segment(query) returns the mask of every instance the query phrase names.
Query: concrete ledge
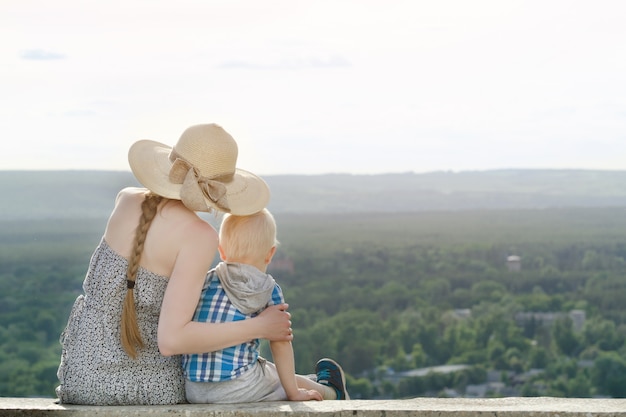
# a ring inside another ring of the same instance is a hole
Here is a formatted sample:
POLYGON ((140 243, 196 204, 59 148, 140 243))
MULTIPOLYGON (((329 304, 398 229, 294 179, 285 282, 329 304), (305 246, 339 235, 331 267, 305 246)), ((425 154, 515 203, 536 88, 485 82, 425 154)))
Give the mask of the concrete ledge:
POLYGON ((245 416, 266 417, 275 416, 298 417, 330 416, 387 417, 413 416, 430 417, 619 417, 626 417, 626 399, 583 399, 540 397, 510 397, 497 399, 437 398, 419 398, 404 400, 365 400, 310 402, 282 402, 210 405, 140 406, 123 406, 111 407, 68 405, 55 404, 54 399, 6 398, 0 398, 0 417, 11 416, 71 416, 75 417, 92 416, 128 416, 175 417, 179 416, 190 417, 236 417, 245 416))

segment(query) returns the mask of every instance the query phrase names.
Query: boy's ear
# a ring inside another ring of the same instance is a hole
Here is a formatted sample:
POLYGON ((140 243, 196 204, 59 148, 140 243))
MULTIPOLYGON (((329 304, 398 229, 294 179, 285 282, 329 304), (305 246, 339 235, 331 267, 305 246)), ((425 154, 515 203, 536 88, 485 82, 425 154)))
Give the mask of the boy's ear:
POLYGON ((273 257, 276 252, 276 246, 273 246, 268 253, 265 260, 265 264, 268 265, 271 261, 273 257))
POLYGON ((218 244, 218 251, 220 255, 220 257, 222 261, 226 261, 227 260, 223 249, 221 245, 218 244))

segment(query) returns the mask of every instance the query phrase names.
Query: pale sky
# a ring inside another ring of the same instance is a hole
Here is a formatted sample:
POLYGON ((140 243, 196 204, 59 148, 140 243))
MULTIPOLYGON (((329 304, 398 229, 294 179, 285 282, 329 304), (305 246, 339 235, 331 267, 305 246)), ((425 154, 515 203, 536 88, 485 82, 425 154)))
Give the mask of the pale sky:
POLYGON ((263 175, 290 174, 419 172, 530 168, 626 169, 626 1, 578 0, 507 1, 385 0, 0 0, 0 169, 75 169, 128 170, 127 149, 137 139, 151 139, 173 145, 187 126, 215 121, 231 133, 239 144, 239 167, 263 175))

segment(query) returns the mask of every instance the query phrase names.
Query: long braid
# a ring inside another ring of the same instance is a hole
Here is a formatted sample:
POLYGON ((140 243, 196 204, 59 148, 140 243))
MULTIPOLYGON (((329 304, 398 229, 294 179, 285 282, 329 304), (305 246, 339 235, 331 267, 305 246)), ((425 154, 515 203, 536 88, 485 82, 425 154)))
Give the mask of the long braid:
POLYGON ((127 290, 123 306, 121 320, 121 342, 126 353, 134 359, 137 355, 137 348, 144 348, 144 343, 138 325, 135 305, 134 292, 135 281, 141 258, 147 233, 152 222, 157 212, 158 205, 161 201, 162 197, 151 193, 147 193, 141 207, 142 211, 139 224, 136 230, 135 239, 132 252, 128 263, 127 276, 127 290))

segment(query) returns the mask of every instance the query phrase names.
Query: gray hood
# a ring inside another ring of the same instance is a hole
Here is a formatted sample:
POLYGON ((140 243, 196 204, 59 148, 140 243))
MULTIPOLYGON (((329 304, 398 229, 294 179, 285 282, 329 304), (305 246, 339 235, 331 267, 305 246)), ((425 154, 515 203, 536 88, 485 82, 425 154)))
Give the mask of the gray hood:
POLYGON ((250 314, 261 310, 266 307, 271 298, 272 293, 275 286, 275 281, 271 275, 262 272, 257 268, 248 264, 220 262, 215 269, 218 277, 227 295, 234 306, 244 314, 250 314))

